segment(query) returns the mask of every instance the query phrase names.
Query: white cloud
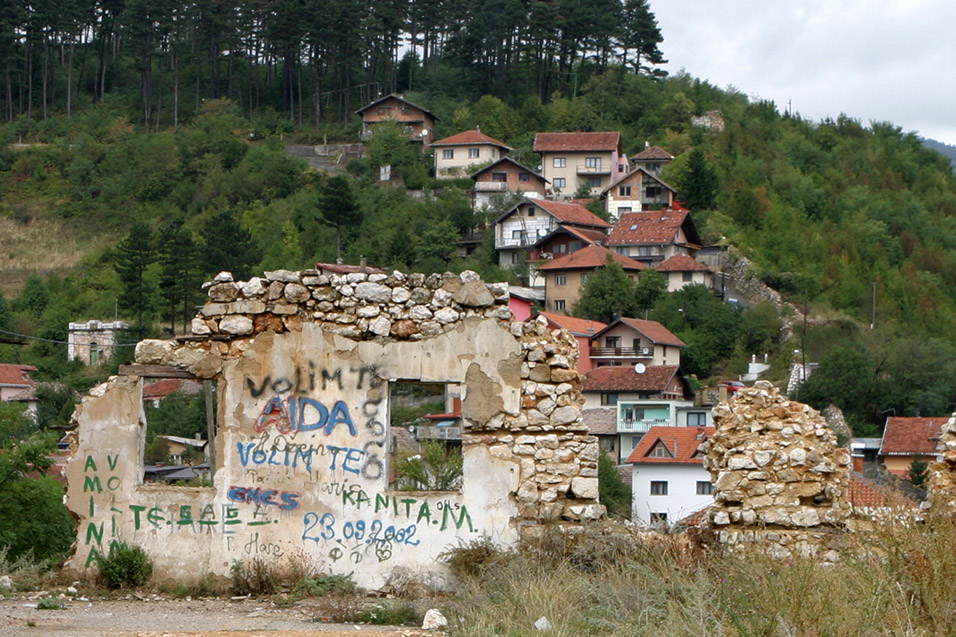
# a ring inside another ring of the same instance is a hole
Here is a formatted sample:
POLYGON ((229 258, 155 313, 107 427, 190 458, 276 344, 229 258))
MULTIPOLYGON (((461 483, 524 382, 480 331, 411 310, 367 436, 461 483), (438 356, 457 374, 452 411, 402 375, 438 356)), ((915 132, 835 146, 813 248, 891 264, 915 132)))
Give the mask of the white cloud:
POLYGON ((732 85, 744 93, 774 100, 782 111, 791 99, 794 111, 814 121, 843 112, 863 122, 890 121, 904 129, 956 145, 956 44, 952 35, 956 19, 956 3, 948 0, 793 0, 784 3, 761 0, 651 0, 651 8, 657 17, 665 41, 661 47, 671 73, 683 69, 722 88, 732 85))

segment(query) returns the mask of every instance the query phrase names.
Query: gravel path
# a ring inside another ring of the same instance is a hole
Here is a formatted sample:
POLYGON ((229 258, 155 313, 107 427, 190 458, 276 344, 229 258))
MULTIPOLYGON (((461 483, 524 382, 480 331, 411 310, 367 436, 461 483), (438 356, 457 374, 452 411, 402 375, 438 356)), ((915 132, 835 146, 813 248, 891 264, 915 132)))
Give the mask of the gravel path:
POLYGON ((39 610, 35 599, 0 599, 0 636, 101 637, 180 637, 202 635, 221 637, 285 637, 353 635, 364 637, 414 637, 435 636, 436 632, 404 627, 365 626, 349 624, 324 624, 311 621, 318 613, 307 600, 282 609, 267 601, 250 599, 238 601, 219 599, 173 600, 119 600, 67 601, 65 610, 39 610))

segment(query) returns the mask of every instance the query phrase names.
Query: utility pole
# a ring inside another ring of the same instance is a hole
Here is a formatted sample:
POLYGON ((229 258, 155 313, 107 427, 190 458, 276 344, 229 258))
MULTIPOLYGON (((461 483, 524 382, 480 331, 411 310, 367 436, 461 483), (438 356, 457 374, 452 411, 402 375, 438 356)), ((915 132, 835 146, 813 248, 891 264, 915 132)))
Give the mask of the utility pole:
POLYGON ((876 283, 875 280, 872 284, 872 300, 871 321, 870 328, 872 331, 875 327, 876 300, 876 283))

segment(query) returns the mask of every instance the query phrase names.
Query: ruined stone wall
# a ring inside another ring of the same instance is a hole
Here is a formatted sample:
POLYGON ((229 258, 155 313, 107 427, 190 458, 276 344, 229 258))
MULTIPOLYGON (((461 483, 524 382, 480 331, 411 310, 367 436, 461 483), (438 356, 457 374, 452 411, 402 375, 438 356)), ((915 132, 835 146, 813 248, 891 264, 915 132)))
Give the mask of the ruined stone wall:
POLYGON ((851 460, 849 451, 838 446, 836 437, 820 414, 808 406, 785 398, 768 381, 758 381, 753 387, 739 390, 729 402, 720 403, 714 410, 715 435, 704 444, 704 465, 713 475, 715 505, 710 509, 709 519, 719 541, 732 546, 764 545, 775 555, 830 553, 838 540, 832 533, 844 528, 851 511, 848 495, 851 460))
POLYGON ((956 414, 941 426, 940 439, 937 445, 939 454, 929 470, 928 494, 928 502, 932 508, 945 512, 956 512, 956 414))
POLYGON ((577 346, 568 333, 549 331, 544 322, 512 323, 505 285, 485 284, 473 273, 424 276, 416 274, 321 276, 315 271, 279 271, 245 282, 234 282, 225 272, 208 285, 209 299, 192 325, 193 336, 167 341, 143 341, 136 349, 137 364, 174 366, 217 384, 216 426, 210 445, 215 458, 212 487, 142 485, 146 426, 142 398, 142 377, 118 376, 91 391, 78 408, 76 448, 68 469, 68 507, 79 520, 76 551, 67 567, 81 572, 94 567, 98 557, 122 540, 145 547, 155 562, 157 578, 187 581, 209 574, 227 576, 233 562, 254 559, 303 562, 322 572, 351 573, 360 585, 380 589, 399 568, 431 584, 442 585, 447 572, 435 559, 445 548, 486 535, 506 547, 550 524, 571 527, 604 514, 597 500, 598 442, 581 422, 581 380, 575 369, 577 346), (464 473, 460 491, 400 492, 390 490, 388 380, 461 383, 464 473))

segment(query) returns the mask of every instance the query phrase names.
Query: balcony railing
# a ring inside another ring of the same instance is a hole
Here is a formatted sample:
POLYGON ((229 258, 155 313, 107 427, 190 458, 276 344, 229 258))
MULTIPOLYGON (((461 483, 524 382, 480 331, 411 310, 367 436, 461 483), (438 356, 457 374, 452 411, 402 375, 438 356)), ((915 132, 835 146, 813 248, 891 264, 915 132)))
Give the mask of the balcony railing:
POLYGON ((457 440, 461 439, 461 426, 420 426, 416 428, 415 435, 417 439, 457 440))
POLYGON ((474 190, 480 192, 503 192, 508 190, 508 186, 507 182, 486 182, 479 181, 474 184, 474 190))
POLYGON ((593 358, 597 357, 634 358, 652 358, 654 354, 654 347, 633 348, 611 347, 590 347, 590 356, 593 358))
POLYGON ((652 426, 669 426, 671 421, 665 417, 660 419, 620 420, 618 424, 618 431, 626 433, 646 433, 652 426))
POLYGON ((576 173, 579 175, 611 175, 611 165, 606 166, 602 165, 594 166, 589 166, 581 164, 576 166, 576 173))

